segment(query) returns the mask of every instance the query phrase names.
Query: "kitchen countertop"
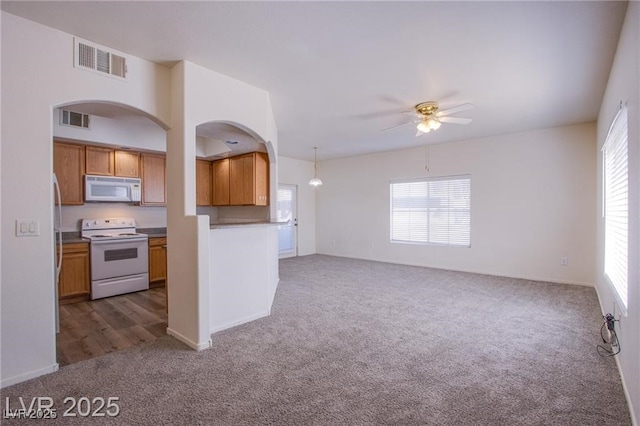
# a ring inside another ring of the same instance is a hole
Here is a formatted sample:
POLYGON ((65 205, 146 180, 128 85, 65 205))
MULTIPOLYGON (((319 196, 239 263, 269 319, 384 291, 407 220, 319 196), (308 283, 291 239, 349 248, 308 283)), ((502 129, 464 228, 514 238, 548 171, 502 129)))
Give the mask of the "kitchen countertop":
MULTIPOLYGON (((62 244, 83 243, 88 243, 91 241, 87 238, 82 238, 80 232, 76 231, 71 231, 67 232, 62 232, 62 244)), ((138 228, 137 232, 141 233, 146 234, 151 238, 161 238, 166 237, 166 227, 160 228, 138 228)), ((56 235, 56 242, 57 240, 57 233, 56 235)))
MULTIPOLYGON (((83 238, 80 236, 80 232, 62 232, 62 243, 64 244, 81 243, 88 243, 90 240, 87 238, 83 238)), ((56 242, 57 240, 57 232, 56 234, 56 242)))
MULTIPOLYGON (((263 220, 261 221, 249 221, 227 222, 214 222, 210 223, 210 229, 216 229, 240 227, 265 226, 276 226, 286 224, 286 221, 280 222, 263 220)), ((70 232, 62 232, 62 244, 83 243, 87 243, 91 240, 80 237, 80 232, 72 231, 70 232)), ((151 238, 166 238, 167 234, 165 227, 160 227, 156 228, 138 228, 136 232, 146 234, 151 238)))
POLYGON ((210 229, 217 229, 239 227, 266 226, 276 226, 288 223, 287 221, 280 222, 264 220, 265 221, 258 221, 236 222, 214 222, 210 223, 210 229))
POLYGON ((157 228, 137 228, 136 232, 146 234, 151 238, 163 238, 167 236, 166 227, 161 227, 157 228))

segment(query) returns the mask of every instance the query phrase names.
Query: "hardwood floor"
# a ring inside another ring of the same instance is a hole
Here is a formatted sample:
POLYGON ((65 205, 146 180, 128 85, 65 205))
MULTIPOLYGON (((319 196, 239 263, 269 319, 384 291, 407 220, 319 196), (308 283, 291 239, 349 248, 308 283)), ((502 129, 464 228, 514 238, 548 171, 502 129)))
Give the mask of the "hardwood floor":
POLYGON ((157 287, 149 290, 96 300, 59 306, 60 322, 60 331, 57 335, 57 359, 60 366, 99 356, 144 342, 152 341, 166 334, 167 320, 165 291, 164 287, 157 287))

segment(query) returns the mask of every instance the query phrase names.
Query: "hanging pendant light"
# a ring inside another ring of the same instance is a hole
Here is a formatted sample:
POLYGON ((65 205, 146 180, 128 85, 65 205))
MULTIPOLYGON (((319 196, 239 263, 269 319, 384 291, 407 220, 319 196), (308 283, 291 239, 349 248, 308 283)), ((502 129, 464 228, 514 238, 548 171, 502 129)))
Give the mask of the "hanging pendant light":
POLYGON ((307 183, 313 187, 317 187, 322 185, 322 181, 317 176, 317 148, 318 147, 314 146, 314 177, 307 183))

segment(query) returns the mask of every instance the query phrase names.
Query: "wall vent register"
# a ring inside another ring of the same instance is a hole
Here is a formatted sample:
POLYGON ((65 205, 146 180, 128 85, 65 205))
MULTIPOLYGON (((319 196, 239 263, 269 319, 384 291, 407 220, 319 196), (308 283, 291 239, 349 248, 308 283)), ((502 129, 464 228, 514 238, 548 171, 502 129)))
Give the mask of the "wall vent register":
POLYGON ((93 71, 122 79, 126 79, 127 69, 127 62, 124 56, 106 48, 76 38, 74 41, 74 50, 75 66, 78 68, 93 71))
POLYGON ((62 125, 80 128, 89 129, 90 125, 90 116, 87 114, 80 113, 62 109, 60 112, 60 124, 62 125))

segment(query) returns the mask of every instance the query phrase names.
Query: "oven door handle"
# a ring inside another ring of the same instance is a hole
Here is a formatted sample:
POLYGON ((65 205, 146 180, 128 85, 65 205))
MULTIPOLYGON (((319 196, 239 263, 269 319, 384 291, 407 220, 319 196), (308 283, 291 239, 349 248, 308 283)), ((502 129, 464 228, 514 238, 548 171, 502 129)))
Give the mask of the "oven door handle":
POLYGON ((91 245, 105 245, 110 244, 108 245, 122 244, 131 243, 144 242, 148 242, 148 238, 131 238, 127 239, 119 239, 113 240, 115 239, 99 240, 93 240, 91 241, 91 245))

